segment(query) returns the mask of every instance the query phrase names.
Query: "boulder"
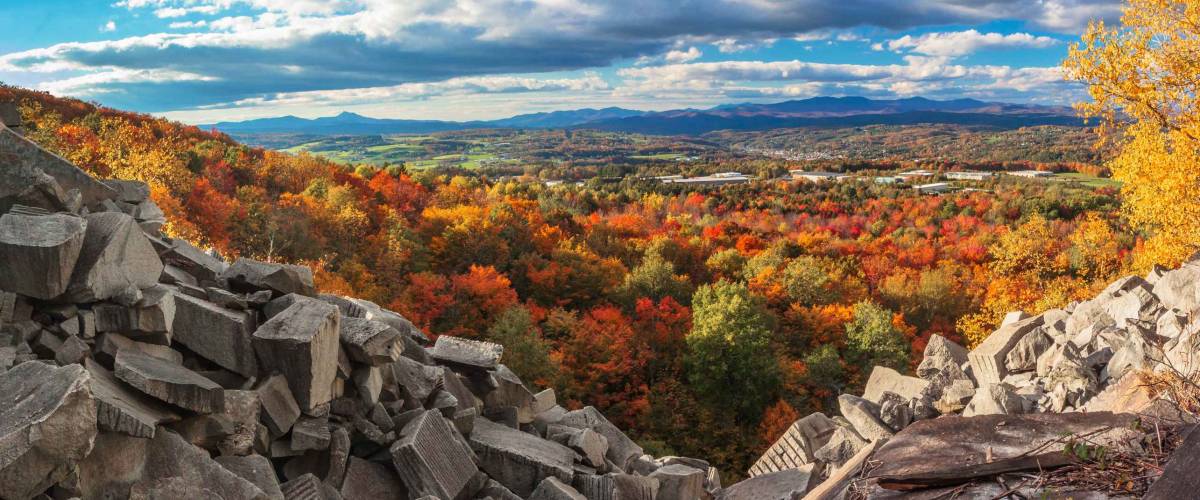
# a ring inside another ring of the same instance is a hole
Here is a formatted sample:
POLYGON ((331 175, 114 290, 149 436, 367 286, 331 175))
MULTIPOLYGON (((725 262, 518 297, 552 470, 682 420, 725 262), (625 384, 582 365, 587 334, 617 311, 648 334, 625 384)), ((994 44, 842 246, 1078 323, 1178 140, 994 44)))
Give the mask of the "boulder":
POLYGON ((577 473, 571 484, 587 499, 655 500, 659 487, 658 479, 637 475, 620 473, 611 473, 599 475, 584 473, 577 473))
POLYGON ((890 368, 882 366, 874 366, 866 386, 863 398, 875 403, 880 403, 884 392, 891 392, 897 394, 907 400, 919 396, 925 388, 929 382, 921 378, 905 376, 890 368))
POLYGON ((804 497, 807 492, 818 484, 821 479, 819 471, 815 471, 816 467, 810 464, 801 468, 786 470, 758 476, 740 482, 728 487, 723 490, 723 499, 728 500, 792 500, 804 497))
MULTIPOLYGON (((829 464, 835 467, 839 467, 854 456, 869 443, 850 428, 839 426, 831 435, 826 444, 814 453, 814 458, 821 463, 829 464)), ((881 440, 874 443, 883 442, 881 440)))
POLYGON ((167 346, 135 341, 116 333, 104 333, 97 340, 93 354, 97 360, 109 366, 114 366, 116 356, 119 351, 125 349, 130 349, 177 364, 183 364, 182 354, 167 346))
POLYGON ((144 232, 130 216, 120 213, 105 212, 86 215, 87 228, 79 258, 73 271, 67 293, 68 300, 75 302, 92 302, 125 296, 156 284, 165 267, 144 232))
POLYGON ((399 333, 385 323, 354 317, 342 317, 340 328, 340 339, 348 357, 355 362, 376 366, 396 362, 405 348, 399 333))
POLYGON ((496 389, 488 392, 484 398, 484 406, 485 410, 502 407, 512 407, 516 409, 518 423, 523 424, 531 423, 535 415, 534 406, 534 395, 522 382, 519 377, 504 365, 498 365, 493 375, 498 385, 496 389))
POLYGON ((247 293, 262 290, 271 290, 277 297, 293 293, 309 297, 316 297, 312 272, 308 267, 273 263, 267 263, 245 258, 240 258, 220 274, 219 278, 227 281, 232 291, 247 293))
MULTIPOLYGON (((50 177, 66 192, 74 190, 79 193, 81 204, 89 207, 97 204, 104 200, 110 200, 116 197, 116 193, 110 188, 64 159, 42 148, 9 128, 0 127, 0 165, 5 165, 5 174, 0 176, 0 188, 22 188, 38 182, 36 173, 41 172, 50 177)), ((4 193, 7 189, 0 189, 0 193, 4 193)), ((0 204, 0 208, 8 208, 0 204)))
POLYGON ((482 419, 477 419, 469 441, 478 458, 482 470, 518 495, 528 497, 541 481, 549 477, 555 477, 563 481, 571 481, 573 474, 573 464, 575 453, 570 449, 555 442, 544 440, 530 434, 482 419))
POLYGON ((96 328, 99 332, 115 332, 124 334, 134 338, 170 339, 177 310, 175 295, 167 286, 155 285, 142 291, 142 299, 130 306, 113 303, 97 303, 92 310, 95 316, 96 328))
POLYGON ((308 417, 302 416, 293 426, 291 434, 291 448, 298 451, 307 450, 323 450, 329 447, 331 436, 327 418, 308 417))
POLYGON ((228 455, 222 455, 213 459, 223 467, 256 487, 272 500, 285 500, 276 475, 270 459, 260 455, 232 456, 228 455))
POLYGON ((1025 413, 1024 400, 1017 394, 1012 386, 1004 383, 988 384, 976 391, 970 403, 962 413, 964 417, 999 414, 1007 415, 1025 413))
POLYGON ((644 454, 642 448, 604 417, 602 413, 590 406, 565 413, 559 421, 563 425, 582 429, 587 428, 595 431, 605 437, 609 443, 606 458, 622 470, 625 470, 631 460, 644 454))
POLYGON ((174 340, 220 366, 245 377, 253 377, 258 375, 258 365, 252 339, 256 324, 254 313, 227 309, 207 301, 176 292, 174 296, 175 300, 175 314, 172 328, 174 340))
POLYGON ((892 431, 899 431, 911 423, 914 419, 914 413, 910 403, 913 398, 906 399, 892 392, 885 392, 880 403, 880 420, 886 424, 892 431))
POLYGON ((39 299, 52 299, 64 293, 69 285, 71 275, 83 247, 87 224, 84 219, 64 214, 33 216, 8 213, 0 217, 0 276, 4 277, 0 284, 4 290, 39 299))
POLYGON ((941 335, 933 334, 929 339, 924 352, 924 358, 916 370, 919 377, 927 379, 938 373, 947 372, 956 373, 961 372, 961 366, 967 362, 968 352, 964 347, 947 339, 941 335))
POLYGON ((445 335, 438 337, 434 347, 428 352, 435 360, 453 366, 484 370, 491 370, 496 368, 503 352, 503 346, 495 343, 465 339, 445 335))
POLYGON ((833 420, 818 412, 797 420, 782 434, 748 471, 750 477, 786 469, 796 468, 816 461, 815 453, 827 443, 838 427, 833 420))
POLYGON ((339 500, 340 494, 327 485, 324 485, 313 473, 307 473, 281 484, 281 490, 284 496, 289 500, 339 500))
POLYGON ((95 403, 90 387, 91 378, 81 365, 58 367, 30 360, 0 374, 0 395, 4 395, 4 404, 0 406, 0 497, 22 499, 31 498, 67 478, 92 450, 97 431, 97 417, 95 403))
POLYGON ((252 342, 263 370, 281 373, 287 378, 289 388, 302 410, 309 411, 330 401, 333 397, 331 389, 336 376, 339 345, 339 315, 336 307, 322 302, 309 300, 297 302, 263 324, 254 332, 252 342))
POLYGON ((264 380, 254 389, 261 404, 262 419, 274 436, 281 436, 289 432, 301 413, 300 409, 288 385, 287 379, 282 375, 277 374, 269 377, 264 380))
POLYGON ((121 433, 136 437, 153 438, 158 424, 180 420, 180 416, 160 402, 130 388, 121 382, 110 372, 91 360, 87 360, 85 366, 92 379, 91 388, 97 406, 97 422, 101 430, 121 433))
POLYGON ((1050 337, 1044 333, 1042 328, 1037 328, 1027 334, 1015 343, 1005 358, 1005 368, 1008 373, 1031 371, 1036 369, 1038 357, 1054 344, 1050 337))
POLYGON ((227 469, 210 457, 207 452, 190 444, 174 432, 164 430, 157 433, 146 449, 146 458, 142 479, 132 487, 134 491, 157 492, 156 494, 147 494, 147 498, 167 498, 162 493, 169 492, 176 498, 196 498, 207 494, 209 498, 263 500, 270 498, 264 491, 239 475, 227 469))
POLYGON ((226 263, 183 240, 172 240, 166 243, 167 249, 161 253, 164 262, 176 267, 189 275, 198 283, 210 284, 215 283, 219 276, 229 267, 226 263))
POLYGON ((223 388, 216 383, 182 366, 129 349, 118 351, 115 361, 115 371, 116 377, 145 394, 165 402, 200 413, 218 413, 222 411, 224 404, 223 388))
POLYGON ((1006 363, 1008 354, 1022 338, 1042 325, 1043 321, 1043 316, 1037 316, 1004 325, 994 332, 978 346, 968 354, 973 376, 980 385, 991 383, 1000 383, 1008 373, 1006 363))
POLYGON ((704 486, 706 476, 705 471, 680 464, 663 466, 648 476, 658 480, 660 485, 656 500, 693 500, 711 498, 704 486))
POLYGON ((88 499, 122 499, 130 497, 130 487, 142 478, 146 460, 146 450, 152 439, 133 437, 127 434, 101 431, 96 436, 91 451, 78 465, 75 475, 79 498, 88 499))
POLYGON ((578 492, 576 489, 554 477, 549 477, 542 481, 530 496, 528 500, 587 500, 587 498, 578 492))
POLYGON ((842 414, 853 426, 856 432, 868 441, 873 441, 890 437, 894 433, 886 424, 879 419, 879 406, 868 400, 844 393, 838 399, 840 410, 842 414))
POLYGON ((344 500, 402 499, 407 497, 407 490, 395 471, 385 465, 351 456, 349 460, 340 494, 344 500))
POLYGON ((430 495, 439 498, 454 499, 473 494, 473 491, 465 491, 478 470, 469 448, 456 437, 450 423, 436 411, 425 411, 404 426, 390 450, 396 470, 411 496, 430 495))

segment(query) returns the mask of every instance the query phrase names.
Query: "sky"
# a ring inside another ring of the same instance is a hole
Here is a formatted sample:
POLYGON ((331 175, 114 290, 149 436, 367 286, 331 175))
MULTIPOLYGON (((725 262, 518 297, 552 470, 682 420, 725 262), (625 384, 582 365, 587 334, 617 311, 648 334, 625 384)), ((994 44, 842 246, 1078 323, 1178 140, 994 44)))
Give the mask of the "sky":
POLYGON ((1121 2, 1109 0, 158 0, 0 1, 0 81, 197 124, 286 115, 317 117, 349 111, 373 117, 458 120, 491 119, 532 112, 614 106, 646 110, 707 107, 736 102, 773 102, 819 96, 970 98, 998 101, 1065 105, 1081 96, 1081 88, 1063 80, 1058 65, 1090 20, 1118 21, 1121 2))

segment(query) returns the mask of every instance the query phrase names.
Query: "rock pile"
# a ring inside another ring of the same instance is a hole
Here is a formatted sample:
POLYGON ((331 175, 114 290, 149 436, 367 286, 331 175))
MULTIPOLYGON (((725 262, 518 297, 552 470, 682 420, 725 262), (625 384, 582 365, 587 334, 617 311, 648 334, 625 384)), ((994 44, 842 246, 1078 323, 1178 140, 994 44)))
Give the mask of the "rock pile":
MULTIPOLYGON (((721 492, 718 472, 704 461, 678 457, 652 458, 593 407, 570 411, 557 404, 553 390, 533 391, 502 363, 502 345, 444 336, 433 342, 403 317, 368 301, 317 293, 308 268, 243 259, 228 264, 217 256, 160 234, 164 219, 141 182, 95 180, 61 158, 48 153, 5 126, 0 126, 0 497, 8 499, 50 498, 393 499, 708 499, 721 492)), ((0 113, 4 123, 13 126, 11 113, 0 113)))
POLYGON ((913 469, 918 463, 933 467, 922 475, 955 474, 963 481, 971 480, 970 472, 951 462, 986 455, 986 462, 1000 463, 1005 445, 1013 456, 1029 456, 1027 448, 989 440, 988 416, 1005 416, 990 424, 1004 425, 1031 448, 1041 437, 1052 438, 1071 428, 1090 433, 1101 424, 1119 427, 1112 412, 1142 413, 1156 404, 1138 379, 1138 372, 1195 373, 1200 324, 1192 320, 1200 304, 1200 258, 1174 270, 1156 269, 1146 277, 1128 276, 1113 283, 1092 299, 1030 317, 1018 312, 1008 314, 1001 327, 971 351, 940 336, 931 337, 914 378, 884 367, 874 367, 862 397, 846 394, 838 398, 840 417, 814 413, 798 420, 761 457, 748 472, 752 478, 726 490, 757 487, 763 498, 785 498, 812 490, 825 479, 838 484, 826 485, 818 497, 831 498, 842 492, 867 457, 884 465, 868 475, 885 484, 893 469, 913 469), (941 463, 934 459, 945 445, 958 451, 941 463), (895 464, 903 454, 896 450, 911 448, 907 464, 895 464), (1013 418, 1026 413, 1037 420, 1013 418))

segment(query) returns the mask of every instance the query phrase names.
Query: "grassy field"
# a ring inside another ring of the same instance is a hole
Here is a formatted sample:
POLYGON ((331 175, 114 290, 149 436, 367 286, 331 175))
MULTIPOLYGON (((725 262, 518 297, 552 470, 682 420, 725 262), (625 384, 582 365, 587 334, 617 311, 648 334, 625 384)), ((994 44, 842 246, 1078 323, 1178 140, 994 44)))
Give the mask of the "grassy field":
POLYGON ((684 155, 680 153, 659 153, 661 154, 647 155, 634 155, 629 157, 630 159, 647 160, 674 160, 683 157, 684 155))
POLYGON ((1055 178, 1066 181, 1077 182, 1085 186, 1095 188, 1107 187, 1120 188, 1122 184, 1118 181, 1108 178, 1103 178, 1081 173, 1060 173, 1055 175, 1055 178))

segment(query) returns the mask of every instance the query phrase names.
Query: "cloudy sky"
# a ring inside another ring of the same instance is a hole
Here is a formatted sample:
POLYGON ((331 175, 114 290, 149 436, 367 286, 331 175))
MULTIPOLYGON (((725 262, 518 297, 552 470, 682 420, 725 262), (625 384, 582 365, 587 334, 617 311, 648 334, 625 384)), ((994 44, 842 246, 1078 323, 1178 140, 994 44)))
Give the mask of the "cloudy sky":
POLYGON ((765 102, 824 95, 966 97, 1017 102, 1064 103, 1078 95, 1077 87, 1063 82, 1056 66, 1090 19, 1116 20, 1121 3, 1108 0, 40 0, 0 3, 0 81, 195 123, 284 115, 323 116, 346 110, 377 117, 461 119, 488 119, 529 112, 586 107, 620 106, 641 109, 705 107, 732 102, 765 102))

